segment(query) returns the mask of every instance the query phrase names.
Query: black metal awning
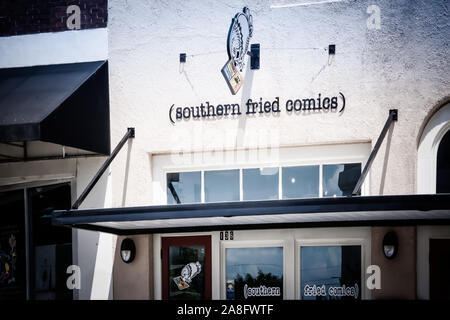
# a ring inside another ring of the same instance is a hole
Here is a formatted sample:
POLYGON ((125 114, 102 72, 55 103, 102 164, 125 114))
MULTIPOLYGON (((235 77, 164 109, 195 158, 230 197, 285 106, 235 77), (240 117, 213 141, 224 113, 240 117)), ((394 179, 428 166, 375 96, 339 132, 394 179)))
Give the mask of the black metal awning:
POLYGON ((64 226, 112 233, 122 235, 167 232, 184 232, 238 229, 263 229, 305 227, 398 225, 416 225, 439 224, 450 225, 450 194, 439 194, 437 195, 407 195, 301 199, 190 204, 181 204, 157 206, 92 209, 82 210, 55 211, 52 219, 54 225, 64 226))
POLYGON ((110 154, 109 92, 108 83, 108 61, 91 62, 29 67, 0 69, 0 142, 6 143, 34 141, 43 141, 81 149, 106 155, 110 154))

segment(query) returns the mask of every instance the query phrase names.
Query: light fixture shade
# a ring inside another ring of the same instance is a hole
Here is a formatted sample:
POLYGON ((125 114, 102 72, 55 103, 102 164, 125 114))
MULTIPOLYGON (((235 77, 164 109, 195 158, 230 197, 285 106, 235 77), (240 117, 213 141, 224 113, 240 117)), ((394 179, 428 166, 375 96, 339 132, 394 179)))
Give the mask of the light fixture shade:
POLYGON ((120 254, 122 261, 126 263, 130 263, 134 260, 136 253, 136 248, 133 240, 129 238, 127 238, 122 241, 120 250, 120 254))
POLYGON ((392 231, 390 231, 384 236, 383 241, 383 252, 386 258, 391 259, 392 259, 397 255, 398 251, 398 239, 396 233, 392 231))

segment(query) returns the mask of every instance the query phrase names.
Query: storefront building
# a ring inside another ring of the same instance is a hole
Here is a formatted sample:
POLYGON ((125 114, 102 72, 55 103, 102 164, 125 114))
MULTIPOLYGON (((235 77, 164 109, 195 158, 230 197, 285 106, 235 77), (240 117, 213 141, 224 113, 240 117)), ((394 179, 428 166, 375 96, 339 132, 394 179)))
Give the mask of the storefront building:
POLYGON ((449 10, 447 1, 324 1, 281 0, 216 3, 192 1, 156 2, 56 1, 54 7, 21 7, 12 3, 0 8, 8 19, 0 20, 0 189, 2 272, 0 297, 36 299, 337 299, 415 299, 448 298, 450 237, 450 147, 449 10), (79 282, 69 291, 66 280, 76 268, 79 282), (107 170, 91 183, 100 168, 107 170))

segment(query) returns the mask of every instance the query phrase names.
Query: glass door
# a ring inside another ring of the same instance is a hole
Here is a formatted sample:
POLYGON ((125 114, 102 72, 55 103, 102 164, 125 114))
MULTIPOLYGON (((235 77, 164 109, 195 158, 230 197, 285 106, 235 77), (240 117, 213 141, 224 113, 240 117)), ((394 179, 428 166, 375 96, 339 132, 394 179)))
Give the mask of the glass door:
POLYGON ((22 300, 26 298, 26 247, 25 224, 24 199, 24 190, 15 190, 17 191, 0 192, 0 286, 0 300, 22 300))
POLYGON ((164 237, 161 239, 162 243, 162 295, 164 300, 207 300, 211 299, 211 236, 191 236, 189 237, 164 237))

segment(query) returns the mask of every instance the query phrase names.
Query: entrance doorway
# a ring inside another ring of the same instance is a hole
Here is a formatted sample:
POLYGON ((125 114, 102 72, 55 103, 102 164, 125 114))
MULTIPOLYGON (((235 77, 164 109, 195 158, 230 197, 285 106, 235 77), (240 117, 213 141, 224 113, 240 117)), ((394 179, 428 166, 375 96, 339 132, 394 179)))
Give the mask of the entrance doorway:
POLYGON ((42 186, 21 188, 14 190, 0 192, 0 300, 8 299, 47 300, 72 300, 72 291, 67 288, 66 283, 67 276, 66 271, 67 267, 72 264, 72 233, 70 229, 55 227, 51 224, 52 211, 69 209, 71 205, 71 186, 69 182, 42 186))
POLYGON ((212 295, 211 284, 211 236, 190 236, 186 237, 165 237, 161 238, 162 270, 162 298, 166 300, 210 300, 212 295))
POLYGON ((450 294, 448 289, 450 286, 450 239, 430 239, 430 299, 450 299, 450 294))

